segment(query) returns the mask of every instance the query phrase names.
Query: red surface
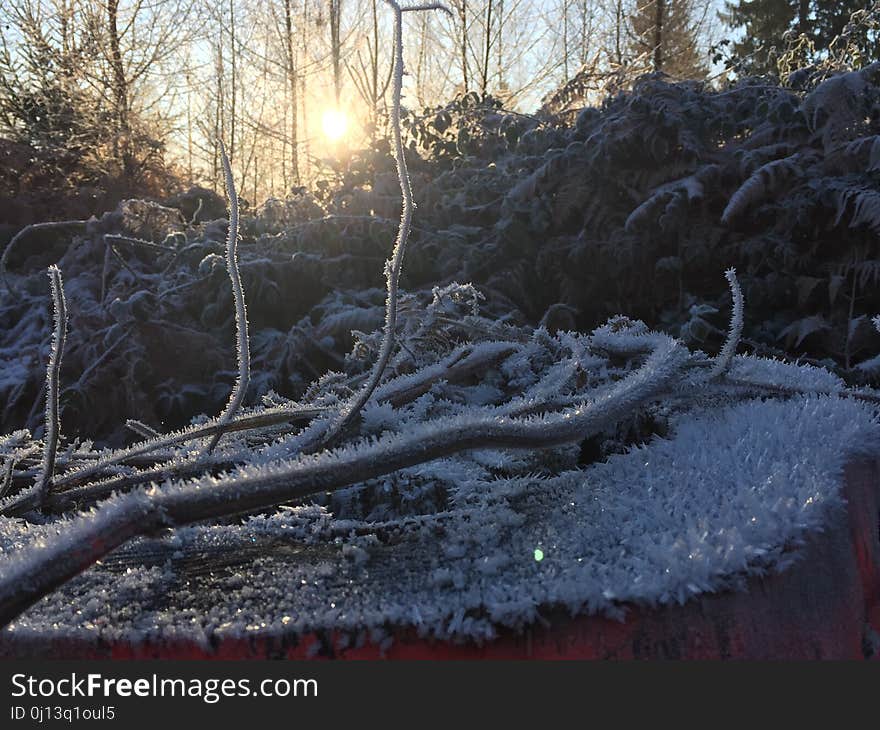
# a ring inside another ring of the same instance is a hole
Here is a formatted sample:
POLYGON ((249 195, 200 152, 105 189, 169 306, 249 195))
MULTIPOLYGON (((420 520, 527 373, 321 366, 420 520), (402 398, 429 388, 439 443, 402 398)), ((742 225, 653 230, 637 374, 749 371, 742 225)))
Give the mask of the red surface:
POLYGON ((253 636, 246 639, 224 639, 214 649, 188 641, 137 644, 9 640, 0 640, 0 655, 81 658, 255 659, 259 658, 434 659, 809 659, 865 659, 865 630, 870 626, 880 635, 880 487, 878 462, 861 462, 847 467, 844 491, 847 507, 832 514, 827 530, 808 538, 795 564, 783 573, 748 579, 743 590, 701 596, 683 605, 654 608, 628 607, 623 621, 591 616, 574 618, 553 609, 542 611, 543 622, 523 632, 505 632, 491 642, 481 645, 425 641, 408 630, 399 630, 385 649, 375 644, 343 648, 341 637, 311 634, 303 637, 253 636))

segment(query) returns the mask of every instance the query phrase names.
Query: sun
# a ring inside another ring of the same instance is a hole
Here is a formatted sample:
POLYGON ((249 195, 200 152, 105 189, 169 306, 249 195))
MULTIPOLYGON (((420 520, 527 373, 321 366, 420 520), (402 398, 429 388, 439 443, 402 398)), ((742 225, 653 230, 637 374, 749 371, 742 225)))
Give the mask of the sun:
POLYGON ((322 127, 325 137, 332 142, 338 141, 346 134, 348 127, 348 119, 344 112, 337 109, 328 109, 323 113, 322 122, 322 127))

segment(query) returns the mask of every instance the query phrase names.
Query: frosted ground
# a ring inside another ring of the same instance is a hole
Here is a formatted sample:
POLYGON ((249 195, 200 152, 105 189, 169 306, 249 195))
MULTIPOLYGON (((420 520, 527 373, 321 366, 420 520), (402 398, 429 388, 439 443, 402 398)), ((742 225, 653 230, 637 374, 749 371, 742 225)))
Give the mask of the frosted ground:
MULTIPOLYGON (((127 545, 32 607, 5 630, 12 636, 58 636, 130 641, 182 638, 205 642, 251 634, 294 634, 338 628, 351 640, 390 640, 389 628, 411 627, 424 637, 489 640, 500 627, 520 627, 536 620, 545 608, 562 606, 574 614, 598 612, 620 617, 623 603, 656 604, 682 602, 699 593, 740 586, 747 575, 784 569, 798 559, 798 544, 839 506, 842 468, 847 460, 876 451, 880 430, 873 407, 852 399, 812 394, 781 400, 749 400, 727 404, 712 399, 670 417, 670 433, 583 469, 569 468, 547 478, 528 473, 528 454, 483 450, 438 460, 344 490, 323 502, 250 518, 242 524, 187 527, 127 545), (501 462, 519 469, 523 475, 497 479, 492 469, 501 462), (438 490, 449 493, 447 510, 426 512, 438 490), (393 491, 395 503, 381 500, 393 491)), ((732 376, 768 378, 823 389, 840 385, 833 376, 816 369, 739 356, 733 363, 732 376)), ((0 519, 0 550, 13 556, 52 536, 57 525, 28 525, 17 519, 0 519)))

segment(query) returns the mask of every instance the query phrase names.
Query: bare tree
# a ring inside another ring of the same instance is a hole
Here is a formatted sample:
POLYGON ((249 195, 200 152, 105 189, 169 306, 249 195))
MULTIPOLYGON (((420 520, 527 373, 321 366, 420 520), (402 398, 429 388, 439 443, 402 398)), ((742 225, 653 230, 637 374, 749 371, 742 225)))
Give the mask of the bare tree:
MULTIPOLYGON (((346 64, 356 91, 367 107, 370 135, 373 139, 378 132, 380 114, 384 112, 384 100, 391 82, 393 65, 389 63, 386 71, 380 74, 380 60, 383 55, 382 38, 379 20, 378 0, 369 0, 370 6, 369 28, 367 32, 366 49, 366 61, 362 49, 358 48, 355 54, 356 64, 346 64)), ((425 16, 422 20, 422 42, 419 49, 419 61, 416 74, 417 80, 417 89, 421 90, 420 82, 426 45, 425 30, 425 16)))
MULTIPOLYGON (((319 135, 319 115, 330 102, 351 117, 349 147, 380 135, 387 124, 391 66, 385 58, 392 28, 376 0, 147 0, 5 0, 0 17, 13 19, 16 32, 0 33, 12 58, 21 44, 27 46, 35 73, 93 97, 94 128, 107 132, 106 150, 123 177, 137 181, 145 155, 155 154, 144 133, 148 129, 178 157, 188 181, 221 188, 218 136, 228 144, 240 189, 257 202, 279 189, 286 192, 315 178, 316 161, 338 153, 319 135)), ((698 58, 702 28, 700 16, 709 0, 452 0, 453 23, 427 17, 413 18, 404 50, 412 76, 405 78, 406 93, 422 107, 445 103, 453 93, 492 94, 513 108, 531 112, 544 96, 577 77, 604 79, 623 68, 627 79, 647 70, 660 69, 675 74, 688 47, 691 59, 698 58), (690 7, 687 35, 676 31, 684 6, 690 7)), ((11 127, 11 112, 23 97, 3 89, 4 77, 13 87, 16 72, 4 61, 0 45, 0 127, 11 127)), ((597 98, 604 86, 591 82, 581 85, 597 98)))
POLYGON ((341 57, 342 53, 341 48, 340 26, 341 16, 341 0, 330 0, 329 9, 329 21, 331 37, 331 53, 332 63, 334 96, 337 108, 339 104, 342 84, 341 71, 341 57))
POLYGON ((483 45, 484 49, 483 60, 480 72, 481 76, 480 91, 481 95, 486 96, 488 87, 490 52, 492 47, 493 35, 492 17, 493 5, 493 0, 487 0, 483 37, 483 45))
POLYGON ((118 22, 119 0, 106 0, 107 26, 110 48, 110 60, 112 71, 112 85, 115 104, 114 112, 118 127, 115 151, 123 166, 125 178, 130 180, 134 176, 129 115, 128 84, 123 64, 119 38, 118 22))
POLYGON ((186 109, 177 97, 183 90, 183 75, 171 72, 180 67, 180 48, 187 43, 190 27, 187 21, 191 0, 64 0, 9 0, 0 7, 3 55, 0 65, 1 96, 0 110, 17 111, 11 116, 0 111, 4 126, 19 125, 28 144, 58 121, 52 133, 56 152, 45 159, 51 164, 68 159, 60 168, 78 165, 68 153, 82 159, 89 155, 95 162, 91 184, 107 185, 112 178, 113 197, 122 189, 136 189, 165 166, 165 145, 173 131, 173 120, 186 109), (25 118, 26 105, 43 108, 31 122, 25 118))

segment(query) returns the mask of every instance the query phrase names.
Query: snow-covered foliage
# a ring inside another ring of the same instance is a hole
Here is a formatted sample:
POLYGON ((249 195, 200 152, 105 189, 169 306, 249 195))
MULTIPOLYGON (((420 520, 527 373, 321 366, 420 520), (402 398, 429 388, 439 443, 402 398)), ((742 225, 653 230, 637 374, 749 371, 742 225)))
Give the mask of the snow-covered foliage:
MULTIPOLYGON (((567 118, 533 118, 506 113, 492 100, 465 98, 428 114, 404 113, 406 158, 417 208, 400 284, 411 296, 401 307, 426 305, 434 286, 468 281, 481 291, 483 313, 516 324, 544 324, 550 330, 591 329, 619 312, 652 323, 706 351, 721 349, 730 299, 718 278, 727 267, 735 267, 749 310, 741 342, 765 356, 804 355, 857 383, 875 382, 872 368, 855 366, 880 352, 880 337, 868 321, 880 308, 880 269, 876 258, 877 92, 873 70, 858 71, 862 92, 840 106, 829 82, 783 86, 748 80, 722 91, 646 76, 633 89, 567 118), (794 160, 790 174, 765 180, 755 198, 725 224, 724 210, 744 197, 736 194, 765 164, 794 160), (822 141, 827 124, 834 128, 833 143, 822 141)), ((55 223, 27 230, 3 253, 4 277, 15 293, 0 285, 0 428, 42 430, 42 364, 46 355, 45 267, 56 262, 64 272, 71 317, 70 345, 64 361, 61 404, 69 429, 117 446, 125 439, 120 413, 161 431, 185 426, 195 413, 220 413, 239 372, 235 364, 236 316, 223 259, 227 229, 220 203, 205 194, 202 212, 189 197, 174 202, 174 209, 131 200, 99 220, 55 223)), ((320 190, 241 212, 239 257, 250 331, 252 401, 272 392, 296 399, 324 372, 344 370, 358 330, 369 356, 358 361, 367 370, 382 339, 367 340, 383 321, 385 300, 383 269, 401 212, 399 179, 388 141, 353 155, 348 168, 320 190)))

